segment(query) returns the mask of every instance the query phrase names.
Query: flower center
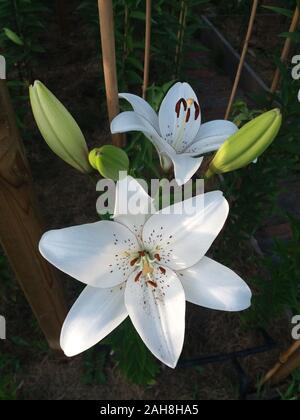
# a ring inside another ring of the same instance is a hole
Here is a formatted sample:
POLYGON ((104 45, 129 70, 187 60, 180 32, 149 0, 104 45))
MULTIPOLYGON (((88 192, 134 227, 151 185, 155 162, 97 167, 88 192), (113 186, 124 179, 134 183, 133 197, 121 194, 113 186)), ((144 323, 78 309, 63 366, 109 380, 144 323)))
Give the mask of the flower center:
MULTIPOLYGON (((155 269, 154 264, 161 261, 161 258, 159 254, 156 254, 152 256, 146 251, 140 251, 137 257, 133 259, 130 263, 131 267, 135 267, 140 269, 137 274, 135 278, 135 282, 140 281, 142 277, 146 280, 146 284, 156 288, 157 284, 154 278, 153 274, 155 269)), ((159 267, 159 270, 165 275, 166 271, 163 267, 159 267)))
POLYGON ((198 103, 192 98, 184 99, 186 98, 182 98, 175 104, 175 111, 177 118, 177 128, 178 128, 174 145, 174 150, 179 150, 179 146, 184 144, 183 143, 185 132, 186 124, 190 121, 193 109, 194 111, 194 119, 196 122, 199 117, 200 119, 200 107, 198 103), (181 114, 183 109, 183 115, 181 114))

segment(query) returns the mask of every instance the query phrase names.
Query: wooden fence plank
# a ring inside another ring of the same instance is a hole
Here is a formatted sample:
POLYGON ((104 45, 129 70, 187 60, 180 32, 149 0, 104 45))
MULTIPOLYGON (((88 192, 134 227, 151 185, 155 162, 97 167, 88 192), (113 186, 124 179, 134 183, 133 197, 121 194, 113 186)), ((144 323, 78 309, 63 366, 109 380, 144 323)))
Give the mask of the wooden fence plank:
POLYGON ((61 327, 67 312, 61 288, 58 281, 56 272, 41 256, 38 250, 38 243, 43 233, 41 219, 37 211, 36 200, 32 185, 31 174, 25 156, 23 146, 16 124, 14 112, 11 103, 5 80, 0 80, 0 236, 1 244, 8 258, 9 262, 42 329, 51 348, 60 350, 59 339, 61 327))

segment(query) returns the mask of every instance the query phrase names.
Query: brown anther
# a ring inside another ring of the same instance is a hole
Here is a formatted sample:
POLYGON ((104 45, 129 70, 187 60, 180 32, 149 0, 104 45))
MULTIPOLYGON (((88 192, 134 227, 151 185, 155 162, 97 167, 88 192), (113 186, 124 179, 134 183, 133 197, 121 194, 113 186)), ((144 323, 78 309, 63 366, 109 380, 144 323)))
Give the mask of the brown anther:
POLYGON ((164 276, 166 273, 166 269, 160 266, 159 269, 164 276))
POLYGON ((156 259, 159 261, 161 261, 161 258, 159 254, 155 254, 154 257, 156 259))
POLYGON ((133 266, 139 261, 139 258, 136 258, 130 262, 130 265, 133 266))
POLYGON ((186 111, 188 104, 187 106, 187 101, 183 98, 182 98, 176 103, 175 107, 175 111, 177 115, 177 119, 178 117, 179 119, 181 107, 181 104, 183 104, 184 111, 186 111))
POLYGON ((195 120, 197 120, 200 114, 200 108, 199 104, 195 101, 194 103, 195 111, 195 120))
POLYGON ((156 288, 157 287, 157 283, 154 281, 150 280, 146 282, 148 283, 146 284, 150 284, 152 287, 156 288))
POLYGON ((135 282, 137 282, 141 279, 140 278, 142 275, 143 273, 141 272, 143 271, 139 272, 135 278, 135 282))
POLYGON ((145 251, 140 251, 139 253, 140 257, 145 257, 146 253, 145 255, 145 251))

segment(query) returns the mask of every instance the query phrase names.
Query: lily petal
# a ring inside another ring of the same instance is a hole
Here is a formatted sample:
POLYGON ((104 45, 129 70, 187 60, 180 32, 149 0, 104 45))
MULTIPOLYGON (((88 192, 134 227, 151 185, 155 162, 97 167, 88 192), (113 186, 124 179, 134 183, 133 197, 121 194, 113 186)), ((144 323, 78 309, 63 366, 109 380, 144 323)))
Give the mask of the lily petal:
POLYGON ((230 269, 205 256, 201 261, 194 266, 184 271, 178 272, 179 277, 185 290, 186 300, 197 305, 210 309, 231 312, 242 311, 250 307, 251 303, 251 291, 245 282, 235 273, 230 269))
POLYGON ((114 118, 111 124, 111 130, 112 134, 118 133, 122 133, 132 131, 138 131, 143 132, 146 137, 151 141, 156 148, 159 153, 165 153, 169 156, 174 154, 174 150, 163 140, 159 134, 151 124, 145 118, 133 111, 126 111, 128 112, 123 112, 114 118))
POLYGON ((116 199, 114 217, 115 221, 122 224, 127 227, 141 240, 143 226, 150 216, 155 212, 154 201, 147 193, 139 182, 130 176, 129 176, 117 183, 116 194, 116 199), (125 203, 125 208, 123 207, 125 203))
POLYGON ((127 228, 118 223, 107 221, 100 222, 51 231, 45 233, 40 242, 39 248, 41 253, 49 262, 62 271, 82 282, 91 286, 104 288, 113 287, 127 280, 128 276, 132 273, 133 269, 130 265, 131 257, 129 253, 134 254, 138 252, 139 248, 137 240, 134 234, 127 228))
POLYGON ((201 126, 192 144, 186 149, 185 153, 188 153, 194 156, 202 155, 219 149, 226 139, 238 131, 238 127, 233 123, 229 121, 223 120, 216 120, 201 125, 201 126))
POLYGON ((196 136, 199 130, 201 122, 201 116, 197 96, 189 84, 177 82, 167 93, 162 102, 159 112, 159 123, 161 135, 179 154, 186 149, 196 136), (192 103, 188 104, 191 99, 192 103))
POLYGON ((159 253, 162 264, 167 266, 173 270, 182 270, 191 267, 201 260, 206 253, 221 230, 226 220, 229 210, 229 206, 221 191, 214 191, 186 200, 182 203, 178 203, 155 214, 146 222, 143 232, 143 239, 146 250, 154 255, 159 253))
POLYGON ((125 285, 109 289, 103 289, 87 286, 83 291, 71 309, 63 325, 60 341, 64 353, 69 357, 74 356, 90 348, 103 339, 119 325, 123 322, 128 315, 124 301, 124 297, 125 285))
POLYGON ((153 126, 156 131, 160 134, 158 116, 151 106, 142 98, 136 95, 135 95, 128 93, 120 93, 118 97, 126 100, 130 103, 133 108, 135 112, 143 117, 153 126))
POLYGON ((185 154, 180 154, 182 155, 177 154, 173 159, 175 176, 176 181, 179 186, 186 184, 193 176, 197 172, 201 165, 203 160, 203 157, 196 158, 189 156, 185 154))
POLYGON ((183 288, 176 274, 167 268, 161 268, 162 272, 157 267, 151 277, 150 284, 149 279, 142 276, 137 280, 137 271, 130 277, 126 285, 125 294, 125 304, 132 322, 140 336, 148 348, 157 358, 170 367, 175 367, 182 350, 184 340, 185 324, 185 297, 183 288))

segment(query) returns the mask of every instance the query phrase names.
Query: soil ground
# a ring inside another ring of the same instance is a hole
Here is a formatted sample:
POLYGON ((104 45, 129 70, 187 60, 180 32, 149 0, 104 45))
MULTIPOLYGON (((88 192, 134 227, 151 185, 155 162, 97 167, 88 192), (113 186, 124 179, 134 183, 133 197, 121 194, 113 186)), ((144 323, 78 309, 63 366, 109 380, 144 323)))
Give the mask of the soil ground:
MULTIPOLYGON (((17 399, 50 399, 54 400, 69 399, 197 399, 229 400, 238 398, 238 377, 231 363, 209 365, 201 369, 191 368, 171 370, 163 366, 155 384, 145 387, 131 384, 122 376, 112 358, 109 358, 104 368, 106 383, 87 385, 84 380, 85 374, 84 355, 66 361, 48 350, 23 295, 15 283, 9 286, 9 298, 4 301, 1 313, 7 314, 9 337, 4 343, 4 352, 19 358, 20 369, 16 369, 17 399)), ((47 55, 35 74, 56 94, 74 115, 84 132, 90 147, 109 142, 110 138, 105 114, 100 106, 104 99, 100 97, 101 78, 100 62, 97 50, 85 30, 71 32, 62 39, 59 35, 55 23, 46 35, 47 55)), ((33 174, 35 187, 48 230, 96 220, 95 203, 97 196, 93 184, 54 156, 42 140, 34 124, 31 114, 27 114, 26 128, 33 135, 24 142, 33 174)), ((213 353, 230 352, 262 344, 262 338, 257 331, 243 330, 238 314, 229 314, 209 311, 188 304, 187 315, 187 327, 183 358, 198 357, 213 353)), ((223 118, 232 83, 209 60, 209 56, 197 55, 194 59, 200 70, 191 73, 189 82, 196 88, 206 120, 223 118), (203 67, 203 59, 208 65, 203 67)), ((258 356, 251 356, 241 362, 253 382, 275 363, 281 350, 289 345, 289 336, 286 320, 282 320, 268 330, 273 338, 280 343, 279 348, 258 356)), ((66 293, 68 306, 76 299, 81 287, 76 281, 60 274, 61 281, 66 293)), ((235 269, 246 279, 254 268, 239 264, 235 269)), ((73 16, 73 27, 77 27, 77 17, 73 16)))

